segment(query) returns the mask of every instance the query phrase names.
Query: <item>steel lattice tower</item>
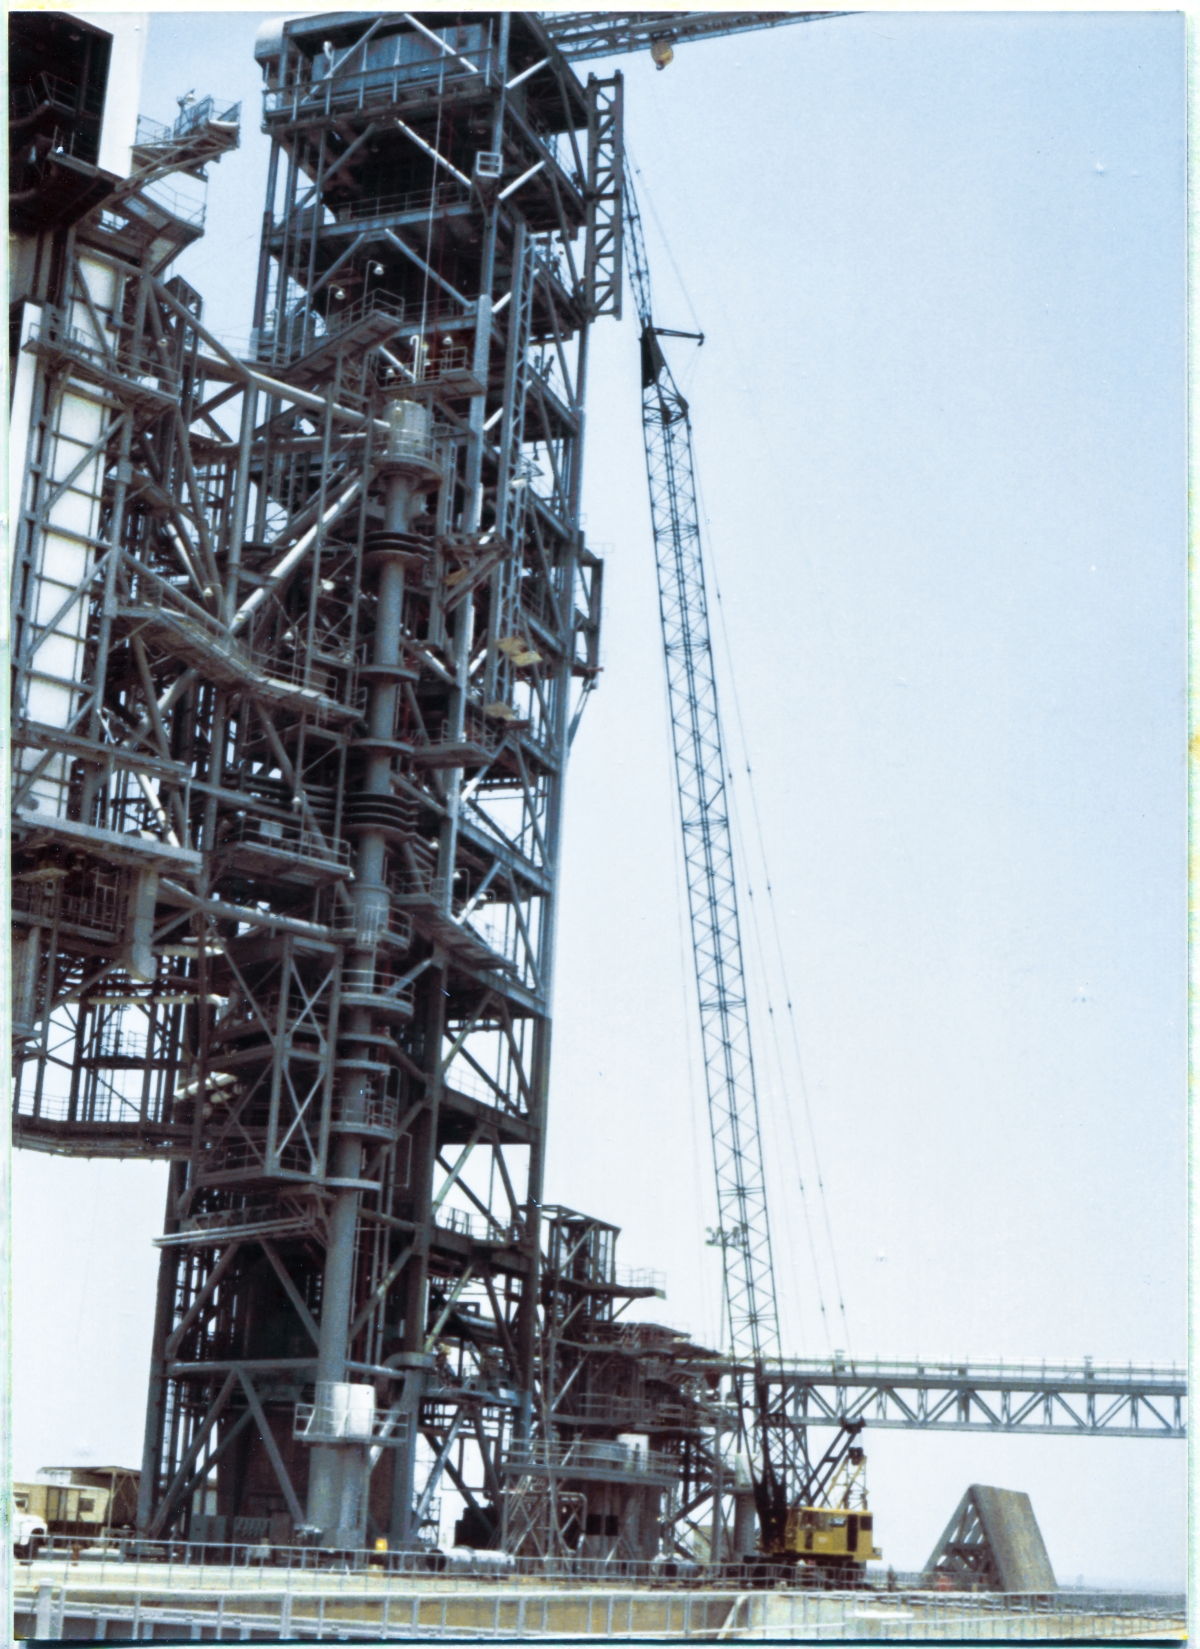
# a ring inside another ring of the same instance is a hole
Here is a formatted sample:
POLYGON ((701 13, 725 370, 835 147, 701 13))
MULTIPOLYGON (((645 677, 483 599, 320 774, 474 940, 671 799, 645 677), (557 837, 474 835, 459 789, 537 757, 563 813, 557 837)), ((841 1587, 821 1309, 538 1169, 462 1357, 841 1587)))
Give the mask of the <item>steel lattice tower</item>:
POLYGON ((464 1498, 459 1537, 529 1555, 639 1558, 723 1549, 722 1377, 731 1377, 760 1435, 763 1534, 808 1483, 807 1426, 877 1424, 969 1428, 1067 1431, 1182 1436, 1185 1383, 1174 1371, 780 1364, 687 410, 658 351, 636 211, 624 225, 620 79, 579 81, 566 60, 700 38, 836 13, 340 13, 271 25, 259 39, 271 160, 251 340, 236 351, 205 325, 200 297, 170 266, 204 230, 196 179, 239 142, 239 109, 185 96, 171 128, 113 106, 110 33, 70 13, 10 17, 13 1031, 15 1144, 61 1154, 153 1157, 170 1163, 140 1495, 140 1533, 204 1541, 408 1545, 433 1524, 443 1480, 464 1498), (598 665, 601 571, 579 528, 588 326, 620 310, 623 229, 630 228, 643 332, 643 410, 687 858, 735 1357, 718 1356, 662 1325, 618 1321, 627 1301, 660 1293, 660 1278, 617 1270, 615 1226, 543 1201, 557 874, 566 754, 598 665))
POLYGON ((443 1470, 465 1495, 478 1540, 498 1534, 504 1454, 533 1428, 542 1186, 557 866, 572 689, 596 673, 600 570, 578 527, 588 324, 617 307, 620 279, 620 81, 580 83, 531 15, 340 15, 289 23, 260 41, 270 173, 251 351, 236 355, 204 326, 197 296, 164 269, 190 231, 143 228, 151 164, 194 167, 237 136, 210 106, 146 147, 140 192, 94 185, 109 204, 41 236, 52 257, 26 317, 31 440, 16 577, 17 1142, 53 1150, 171 1158, 141 1489, 140 1529, 290 1538, 297 1528, 352 1546, 377 1533, 406 1545, 430 1514, 443 1470), (472 1491, 460 1467, 468 1438, 484 1489, 472 1491))

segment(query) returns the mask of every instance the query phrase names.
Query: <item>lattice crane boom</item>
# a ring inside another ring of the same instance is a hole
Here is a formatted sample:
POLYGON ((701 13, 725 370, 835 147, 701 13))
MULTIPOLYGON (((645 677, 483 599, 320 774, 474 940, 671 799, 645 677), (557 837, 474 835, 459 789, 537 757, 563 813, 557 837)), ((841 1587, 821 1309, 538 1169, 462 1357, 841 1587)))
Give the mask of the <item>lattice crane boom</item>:
POLYGON ((711 1239, 722 1247, 731 1350, 736 1358, 758 1363, 781 1355, 752 1046, 747 1004, 720 717, 709 626, 688 410, 663 357, 652 316, 648 268, 637 202, 627 182, 625 204, 631 278, 641 328, 643 424, 674 751, 720 1224, 711 1239))

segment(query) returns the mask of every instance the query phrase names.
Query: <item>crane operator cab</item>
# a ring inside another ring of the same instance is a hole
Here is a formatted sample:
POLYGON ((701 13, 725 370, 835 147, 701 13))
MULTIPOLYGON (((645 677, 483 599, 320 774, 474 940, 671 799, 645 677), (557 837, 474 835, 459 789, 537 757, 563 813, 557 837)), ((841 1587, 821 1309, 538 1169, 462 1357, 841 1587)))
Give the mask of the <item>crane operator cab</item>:
MULTIPOLYGON (((814 1503, 794 1505, 787 1513, 779 1555, 785 1562, 817 1572, 810 1577, 820 1584, 862 1584, 868 1562, 881 1559, 882 1551, 874 1545, 873 1518, 867 1502, 865 1450, 854 1442, 852 1431, 848 1443, 825 1457, 837 1466, 827 1480, 825 1491, 811 1497, 814 1503)), ((813 1474, 818 1483, 824 1474, 819 1469, 813 1474)))
POLYGON ((883 1551, 873 1546, 873 1516, 869 1511, 802 1507, 789 1511, 784 1538, 785 1551, 799 1560, 825 1567, 864 1566, 868 1561, 881 1559, 883 1551))

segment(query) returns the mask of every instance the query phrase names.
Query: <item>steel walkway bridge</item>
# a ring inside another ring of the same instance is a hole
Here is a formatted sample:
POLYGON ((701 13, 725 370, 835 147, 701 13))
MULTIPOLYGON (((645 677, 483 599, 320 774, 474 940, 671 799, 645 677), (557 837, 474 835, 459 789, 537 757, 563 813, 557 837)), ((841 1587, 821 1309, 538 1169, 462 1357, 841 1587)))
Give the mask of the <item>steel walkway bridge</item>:
POLYGON ((1071 1364, 1025 1364, 931 1361, 852 1360, 836 1358, 821 1360, 788 1360, 766 1373, 773 1401, 791 1421, 814 1425, 840 1425, 843 1421, 864 1420, 873 1428, 1085 1436, 1186 1438, 1187 1372, 1174 1365, 1099 1365, 1090 1360, 1071 1364))

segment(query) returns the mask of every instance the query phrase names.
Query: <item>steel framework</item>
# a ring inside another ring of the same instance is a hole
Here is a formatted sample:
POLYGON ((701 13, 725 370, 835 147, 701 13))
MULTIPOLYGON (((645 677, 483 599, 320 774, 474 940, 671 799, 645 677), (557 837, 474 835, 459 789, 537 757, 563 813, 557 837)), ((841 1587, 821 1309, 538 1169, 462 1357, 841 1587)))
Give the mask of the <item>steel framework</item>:
POLYGON ((782 1409, 806 1426, 838 1425, 864 1419, 870 1428, 1019 1433, 1023 1435, 1103 1436, 1178 1439, 1186 1437, 1187 1375, 1174 1367, 1081 1364, 1047 1365, 866 1361, 847 1362, 787 1362, 767 1373, 773 1408, 782 1409))
MULTIPOLYGON (((17 392, 27 400, 29 437, 14 581, 17 1143, 52 1151, 170 1158, 139 1515, 143 1533, 410 1544, 432 1516, 443 1475, 459 1490, 475 1543, 491 1543, 539 1448, 556 1469, 582 1426, 612 1447, 621 1419, 556 1426, 557 1391, 538 1375, 549 1340, 571 1323, 576 1392, 603 1392, 578 1372, 586 1336, 649 1287, 616 1279, 612 1228, 589 1281, 541 1208, 557 865, 566 751, 597 667, 601 569, 578 528, 588 325, 621 304, 621 80, 579 82, 531 14, 445 16, 350 14, 292 22, 259 39, 270 176, 250 350, 236 353, 204 325, 198 296, 166 270, 201 226, 149 187, 169 172, 195 172, 237 139, 236 113, 188 107, 174 130, 144 128, 131 181, 95 174, 68 228, 51 222, 47 179, 31 186, 29 232, 37 267, 18 337, 17 392)), ((656 1551, 662 1473, 643 1460, 620 1480, 654 1492, 638 1536, 619 1495, 604 1502, 603 1531, 656 1551)), ((570 1483, 612 1477, 576 1446, 570 1483)))
MULTIPOLYGON (((757 1093, 743 960, 718 693, 712 652, 688 409, 663 354, 652 310, 649 273, 636 198, 627 179, 625 192, 629 266, 641 330, 642 418, 672 735, 719 1220, 709 1239, 722 1250, 726 1317, 736 1372, 739 1439, 755 1458, 754 1491, 760 1528, 767 1549, 781 1533, 789 1505, 807 1497, 812 1474, 805 1427, 771 1402, 762 1370, 781 1355, 757 1093)), ((734 1541, 750 1546, 753 1520, 744 1515, 734 1541)))
MULTIPOLYGON (((692 903, 733 1339, 732 1366, 668 1328, 619 1320, 627 1302, 661 1293, 657 1278, 618 1269, 614 1226, 542 1202, 557 875, 566 756, 598 669, 602 565, 584 543, 579 514, 588 327, 620 311, 626 235, 621 78, 578 80, 563 55, 646 43, 618 14, 336 13, 271 26, 259 38, 270 171, 250 341, 236 350, 206 325, 200 298, 170 264, 204 229, 197 179, 239 140, 239 111, 204 98, 168 127, 140 121, 126 176, 99 168, 108 35, 58 14, 17 14, 13 63, 12 606, 14 1142, 42 1151, 170 1162, 138 1514, 145 1537, 411 1546, 434 1524, 444 1481, 464 1500, 460 1539, 533 1555, 642 1560, 704 1538, 718 1557, 729 1483, 721 1442, 743 1427, 752 1382, 772 1495, 807 1468, 804 1428, 888 1400, 878 1424, 945 1424, 943 1398, 907 1406, 905 1369, 857 1385, 780 1362, 686 407, 661 359, 635 215, 634 272, 643 324, 644 410, 692 903)), ((786 20, 771 14, 673 14, 672 39, 786 20)), ((989 1386, 950 1384, 974 1424, 989 1386)), ((1137 1426, 1158 1396, 1139 1388, 1126 1405, 1137 1426)))
POLYGON ((727 1320, 732 1352, 754 1363, 779 1356, 779 1335, 754 1068, 748 1016, 717 687, 711 645, 687 403, 678 390, 661 351, 651 309, 649 275, 635 198, 626 184, 626 211, 631 274, 642 333, 643 425, 671 721, 720 1224, 712 1238, 724 1251, 727 1320))
POLYGON ((680 11, 628 13, 604 12, 562 12, 541 14, 547 31, 564 56, 576 61, 649 48, 657 42, 676 43, 829 18, 846 14, 828 11, 731 13, 680 11))

